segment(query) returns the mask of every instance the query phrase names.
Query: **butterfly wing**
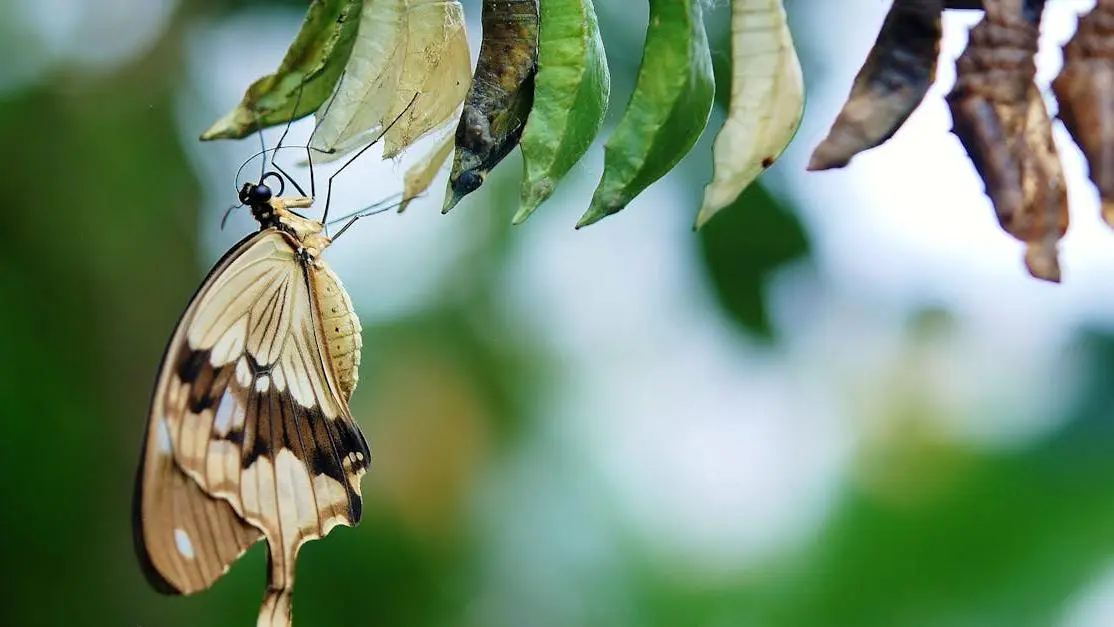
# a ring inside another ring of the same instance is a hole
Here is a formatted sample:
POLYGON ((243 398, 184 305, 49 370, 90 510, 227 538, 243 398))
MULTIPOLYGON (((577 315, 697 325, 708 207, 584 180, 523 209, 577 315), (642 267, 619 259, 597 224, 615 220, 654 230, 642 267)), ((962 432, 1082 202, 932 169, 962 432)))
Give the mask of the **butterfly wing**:
MULTIPOLYGON (((214 499, 184 473, 175 461, 168 423, 153 411, 147 425, 136 482, 133 504, 133 531, 136 551, 144 574, 155 589, 165 594, 188 594, 208 588, 245 551, 261 537, 261 532, 244 521, 227 501, 214 499)), ((188 325, 196 302, 230 266, 235 265, 240 256, 260 234, 245 238, 220 260, 203 283, 183 317, 169 345, 155 393, 154 408, 164 389, 169 352, 180 343, 181 330, 188 325)))
MULTIPOLYGON (((159 462, 171 463, 201 495, 267 538, 271 565, 268 588, 260 624, 287 624, 296 552, 306 541, 321 537, 337 524, 352 525, 359 521, 361 505, 359 483, 371 456, 366 441, 349 412, 345 394, 340 393, 324 341, 321 317, 311 278, 314 266, 300 257, 298 240, 276 229, 266 229, 240 243, 210 275, 182 319, 168 349, 152 405, 142 483, 159 481, 159 462)), ((184 514, 174 509, 172 518, 146 519, 158 504, 155 495, 161 488, 138 489, 137 521, 146 539, 142 546, 159 575, 180 590, 187 591, 175 567, 185 556, 179 545, 156 540, 185 531, 194 547, 208 539, 204 529, 180 527, 184 514)), ((215 551, 222 573, 239 553, 215 551)), ((237 537, 240 553, 259 537, 248 532, 237 537)))
POLYGON ((134 527, 137 553, 144 573, 153 587, 164 594, 187 594, 208 588, 248 548, 260 538, 261 531, 243 522, 227 502, 211 498, 177 466, 170 451, 169 433, 163 428, 155 434, 148 434, 136 484, 136 519, 134 527))

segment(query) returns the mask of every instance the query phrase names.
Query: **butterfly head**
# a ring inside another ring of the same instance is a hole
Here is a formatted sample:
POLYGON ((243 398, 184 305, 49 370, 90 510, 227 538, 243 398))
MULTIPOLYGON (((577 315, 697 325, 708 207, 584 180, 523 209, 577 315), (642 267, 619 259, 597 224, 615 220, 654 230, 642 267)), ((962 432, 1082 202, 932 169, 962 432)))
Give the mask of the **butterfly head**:
POLYGON ((269 204, 270 200, 274 195, 270 187, 264 183, 249 183, 244 184, 239 193, 239 199, 242 204, 252 207, 269 204))
POLYGON ((275 172, 270 172, 263 175, 258 183, 247 182, 241 187, 238 195, 241 206, 249 206, 253 215, 264 227, 272 225, 276 216, 274 201, 280 198, 285 188, 285 183, 281 175, 275 172), (276 193, 267 183, 268 178, 275 178, 279 184, 279 188, 276 193))

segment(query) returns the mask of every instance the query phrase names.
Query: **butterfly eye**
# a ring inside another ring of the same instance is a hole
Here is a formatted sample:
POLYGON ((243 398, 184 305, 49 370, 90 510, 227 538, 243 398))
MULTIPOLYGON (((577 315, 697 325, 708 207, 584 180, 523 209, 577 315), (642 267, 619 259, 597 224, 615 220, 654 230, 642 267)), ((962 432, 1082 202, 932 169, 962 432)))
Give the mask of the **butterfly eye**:
POLYGON ((249 184, 244 185, 240 193, 240 201, 243 203, 253 207, 267 204, 272 198, 272 190, 266 184, 249 184))

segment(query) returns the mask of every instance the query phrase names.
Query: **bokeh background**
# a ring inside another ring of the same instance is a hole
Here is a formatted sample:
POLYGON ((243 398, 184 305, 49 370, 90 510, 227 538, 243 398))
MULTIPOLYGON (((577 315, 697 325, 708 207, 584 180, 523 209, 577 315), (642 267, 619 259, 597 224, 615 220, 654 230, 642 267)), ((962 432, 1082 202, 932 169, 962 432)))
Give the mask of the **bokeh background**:
MULTIPOLYGON (((895 139, 836 173, 806 174, 805 160, 834 117, 888 7, 884 0, 787 1, 810 92, 804 125, 784 159, 700 234, 689 229, 710 169, 711 131, 677 169, 615 217, 577 233, 572 229, 601 171, 599 146, 525 226, 510 228, 521 165, 517 153, 449 216, 438 213, 445 175, 406 213, 362 220, 327 255, 350 290, 364 322, 364 364, 353 408, 374 450, 362 524, 306 546, 300 557, 296 625, 523 627, 637 626, 764 627, 1108 626, 1114 624, 1114 234, 1103 226, 1080 154, 1059 128, 1056 136, 1070 177, 1073 225, 1063 244, 1065 284, 1053 287, 1026 277, 1019 245, 1000 231, 941 102, 976 12, 949 14, 938 86, 895 139)), ((245 211, 220 230, 220 214, 235 201, 235 169, 257 149, 257 140, 200 144, 197 134, 237 101, 249 81, 275 68, 305 12, 302 0, 3 0, 0 4, 0 184, 4 204, 0 320, 0 624, 15 626, 253 626, 264 583, 264 551, 258 545, 209 591, 187 598, 162 597, 146 586, 131 549, 130 498, 149 396, 165 341, 201 277, 224 250, 254 226, 245 211)), ((597 0, 614 82, 611 128, 632 88, 647 15, 643 2, 597 0)), ((404 166, 367 155, 335 179, 334 208, 351 210, 396 193, 404 166)), ((1051 79, 1078 14, 1094 1, 1055 0, 1045 20, 1039 76, 1051 79)), ((727 1, 707 19, 725 96, 727 1)), ((479 2, 465 0, 475 55, 479 48, 479 2)), ((305 141, 313 125, 305 119, 292 127, 290 142, 305 141)))

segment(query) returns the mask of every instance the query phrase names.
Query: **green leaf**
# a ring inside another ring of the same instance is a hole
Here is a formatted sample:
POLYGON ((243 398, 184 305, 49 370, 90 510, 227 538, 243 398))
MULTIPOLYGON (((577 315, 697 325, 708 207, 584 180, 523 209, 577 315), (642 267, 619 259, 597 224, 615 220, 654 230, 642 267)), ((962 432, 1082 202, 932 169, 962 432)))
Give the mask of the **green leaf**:
POLYGON ((477 65, 456 132, 456 150, 449 180, 449 188, 443 212, 450 210, 459 200, 479 187, 488 173, 517 145, 534 102, 534 77, 537 65, 539 14, 536 0, 484 0, 482 16, 483 36, 477 65))
POLYGON ((695 226, 699 228, 718 212, 733 202, 739 194, 780 156, 799 128, 804 106, 804 87, 801 66, 796 54, 781 0, 733 0, 731 21, 732 57, 731 91, 727 118, 713 145, 714 179, 705 189, 704 198, 695 226))
POLYGON ((585 153, 601 128, 610 98, 610 74, 592 0, 542 0, 538 64, 535 86, 535 103, 526 125, 521 141, 524 170, 520 208, 512 220, 514 224, 522 223, 551 195, 558 182, 585 153))
POLYGON ((578 228, 591 224, 624 208, 632 199, 674 167, 692 148, 706 125, 713 101, 715 89, 711 58, 699 0, 650 0, 650 18, 640 70, 633 93, 622 118, 605 146, 604 172, 588 210, 577 223, 578 228))
POLYGON ((241 103, 201 134, 201 141, 241 138, 259 129, 286 123, 316 111, 327 99, 332 92, 350 55, 357 33, 361 0, 313 0, 298 34, 276 72, 256 80, 246 91, 241 103))

